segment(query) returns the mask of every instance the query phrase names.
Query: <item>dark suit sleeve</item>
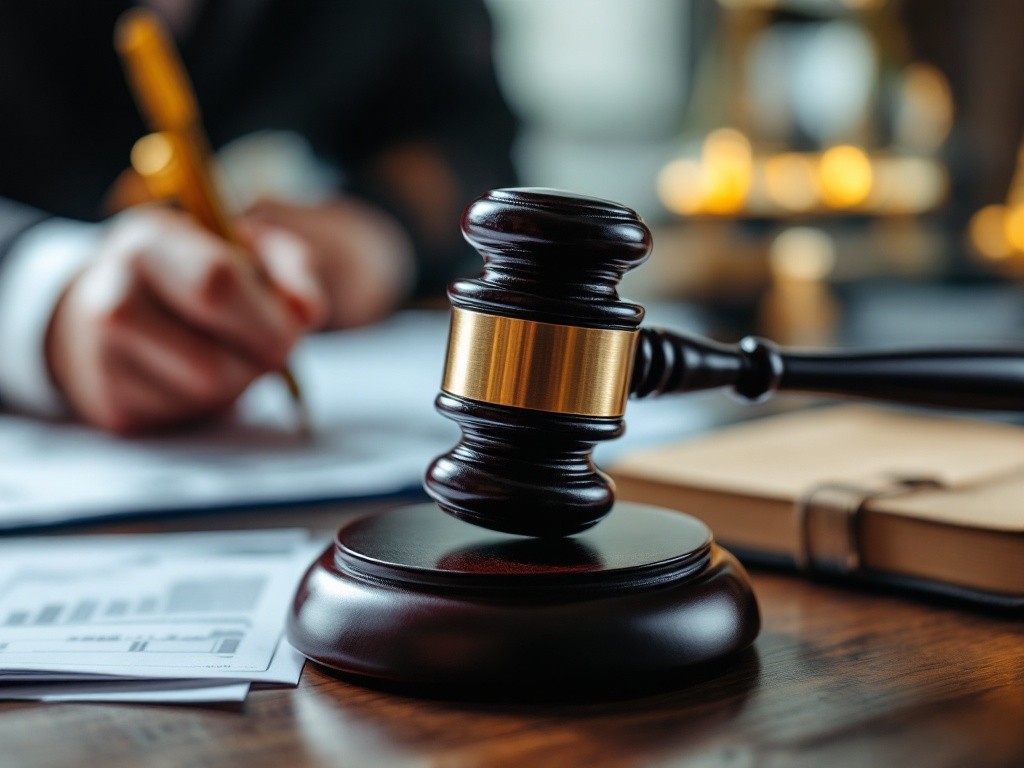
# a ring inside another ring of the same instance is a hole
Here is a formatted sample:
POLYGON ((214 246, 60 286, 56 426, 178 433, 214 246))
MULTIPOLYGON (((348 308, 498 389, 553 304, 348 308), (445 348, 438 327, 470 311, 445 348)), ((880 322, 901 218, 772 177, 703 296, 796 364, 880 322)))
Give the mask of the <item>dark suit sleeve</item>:
POLYGON ((416 245, 420 264, 418 293, 439 293, 454 276, 479 271, 479 258, 463 241, 458 229, 460 213, 467 203, 489 189, 516 183, 510 152, 517 124, 499 89, 493 61, 491 21, 483 4, 474 0, 411 1, 401 7, 401 26, 395 31, 390 65, 374 87, 374 99, 359 117, 355 130, 346 137, 346 153, 352 159, 350 184, 353 191, 387 208, 405 224, 416 245), (428 233, 399 195, 374 173, 374 160, 390 148, 416 144, 429 146, 438 152, 456 180, 452 210, 444 214, 445 221, 432 223, 428 233))
POLYGON ((4 198, 0 198, 0 263, 18 236, 34 225, 48 218, 49 214, 35 208, 4 198))

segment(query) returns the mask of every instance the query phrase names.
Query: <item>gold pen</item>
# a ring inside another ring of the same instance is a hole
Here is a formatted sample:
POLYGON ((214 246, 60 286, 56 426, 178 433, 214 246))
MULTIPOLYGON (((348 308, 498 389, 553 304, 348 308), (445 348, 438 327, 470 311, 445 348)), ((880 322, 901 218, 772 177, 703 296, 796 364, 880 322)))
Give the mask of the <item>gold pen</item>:
MULTIPOLYGON (((123 62, 137 104, 154 133, 140 139, 133 148, 131 155, 132 166, 156 197, 175 197, 189 214, 205 228, 240 248, 253 259, 253 265, 262 272, 257 261, 240 236, 233 220, 228 214, 218 194, 210 172, 210 151, 201 123, 197 102, 187 75, 164 25, 154 13, 145 9, 135 8, 122 15, 117 24, 115 46, 123 62)), ((286 366, 279 371, 297 408, 303 431, 310 429, 309 416, 297 380, 286 366)))

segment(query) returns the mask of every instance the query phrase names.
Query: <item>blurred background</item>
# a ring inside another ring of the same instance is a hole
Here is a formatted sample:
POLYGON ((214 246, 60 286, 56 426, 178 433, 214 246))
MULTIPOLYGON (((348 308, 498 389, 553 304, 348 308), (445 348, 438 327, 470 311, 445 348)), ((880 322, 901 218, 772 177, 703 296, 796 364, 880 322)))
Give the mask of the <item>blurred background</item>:
POLYGON ((523 184, 562 188, 623 202, 640 210, 655 232, 655 253, 650 263, 629 278, 622 293, 633 298, 684 302, 700 309, 706 331, 728 340, 753 331, 796 346, 1016 340, 1024 326, 1024 176, 1019 172, 1024 98, 1024 53, 1018 41, 1024 29, 1024 3, 1002 0, 975 3, 935 0, 488 0, 496 28, 496 58, 503 90, 522 122, 515 155, 523 184))

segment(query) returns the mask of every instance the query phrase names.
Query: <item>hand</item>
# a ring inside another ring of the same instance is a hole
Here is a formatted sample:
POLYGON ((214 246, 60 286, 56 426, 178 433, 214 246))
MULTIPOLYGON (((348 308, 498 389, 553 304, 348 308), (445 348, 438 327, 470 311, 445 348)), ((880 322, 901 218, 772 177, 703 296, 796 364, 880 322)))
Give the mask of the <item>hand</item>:
POLYGON ((184 214, 156 208, 130 210, 111 220, 96 259, 71 282, 53 314, 47 337, 47 360, 55 381, 80 417, 111 432, 132 433, 211 415, 228 407, 258 375, 281 368, 299 335, 319 325, 325 319, 327 302, 318 284, 310 251, 294 236, 266 226, 252 241, 261 269, 234 247, 196 227, 184 214))
POLYGON ((300 206, 269 200, 259 202, 246 212, 244 220, 251 232, 257 235, 268 226, 288 231, 302 240, 313 254, 328 303, 327 327, 347 328, 366 324, 382 318, 392 311, 411 289, 414 273, 411 244, 399 225, 384 213, 365 204, 349 199, 339 199, 329 203, 312 206, 300 206))

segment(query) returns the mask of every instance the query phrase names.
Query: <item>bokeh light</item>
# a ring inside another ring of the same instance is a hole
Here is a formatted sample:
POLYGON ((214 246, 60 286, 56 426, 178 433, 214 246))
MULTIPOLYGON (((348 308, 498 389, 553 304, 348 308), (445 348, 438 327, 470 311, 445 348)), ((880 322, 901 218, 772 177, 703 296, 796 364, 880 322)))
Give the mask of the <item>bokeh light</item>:
POLYGON ((792 282, 820 282, 829 276, 835 267, 836 259, 835 245, 831 237, 821 229, 801 226, 787 229, 778 235, 771 244, 769 254, 769 262, 772 273, 777 281, 792 282))
POLYGON ((981 256, 993 260, 1002 260, 1008 258, 1012 253, 1012 247, 1006 235, 1006 226, 1007 208, 1002 205, 989 205, 976 212, 969 223, 969 235, 972 246, 981 256))
POLYGON ((667 209, 679 215, 693 215, 699 211, 703 197, 701 165, 697 160, 690 158, 681 158, 672 161, 665 166, 659 174, 657 181, 658 196, 667 209))
POLYGON ((776 155, 767 159, 764 168, 764 178, 767 194, 772 201, 783 208, 797 212, 811 210, 820 200, 820 190, 814 162, 805 155, 793 152, 776 155))
POLYGON ((707 212, 722 215, 733 214, 741 211, 751 184, 753 163, 750 141, 740 132, 727 127, 711 132, 704 141, 701 163, 703 199, 702 206, 707 212))
POLYGON ((1024 253, 1024 205, 1016 205, 1006 210, 1003 223, 1004 227, 1004 235, 1010 247, 1019 252, 1024 253))
POLYGON ((823 200, 829 206, 835 208, 851 208, 865 201, 872 190, 873 174, 871 162, 862 149, 851 145, 840 145, 831 148, 822 155, 819 167, 819 175, 823 200))

